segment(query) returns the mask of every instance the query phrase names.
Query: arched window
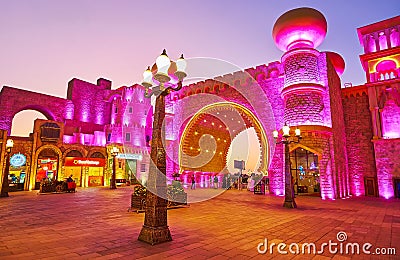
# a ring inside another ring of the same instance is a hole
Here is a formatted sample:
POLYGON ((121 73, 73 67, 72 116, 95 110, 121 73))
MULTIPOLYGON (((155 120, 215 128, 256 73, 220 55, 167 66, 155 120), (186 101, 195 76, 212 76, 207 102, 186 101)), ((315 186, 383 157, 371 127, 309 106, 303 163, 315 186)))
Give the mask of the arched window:
POLYGON ((92 158, 100 158, 105 159, 104 155, 100 152, 95 152, 89 157, 92 158))
POLYGON ((80 152, 76 150, 71 150, 71 151, 67 153, 66 157, 83 157, 81 152, 80 152))
POLYGON ((376 50, 376 45, 375 40, 373 36, 374 35, 368 35, 367 38, 367 44, 369 53, 371 52, 375 52, 376 50))
POLYGON ((388 48, 387 38, 384 32, 380 32, 379 35, 379 40, 380 50, 384 50, 388 48))
POLYGON ((383 60, 376 65, 376 71, 379 76, 378 77, 378 78, 380 81, 392 79, 397 78, 398 74, 397 76, 396 68, 397 66, 394 60, 383 60))
POLYGON ((400 138, 400 107, 396 104, 394 100, 388 100, 385 104, 384 108, 382 109, 381 116, 382 132, 383 138, 387 139, 394 138, 400 138))
POLYGON ((390 33, 390 37, 391 47, 396 47, 400 45, 400 36, 399 31, 394 28, 393 28, 390 33))

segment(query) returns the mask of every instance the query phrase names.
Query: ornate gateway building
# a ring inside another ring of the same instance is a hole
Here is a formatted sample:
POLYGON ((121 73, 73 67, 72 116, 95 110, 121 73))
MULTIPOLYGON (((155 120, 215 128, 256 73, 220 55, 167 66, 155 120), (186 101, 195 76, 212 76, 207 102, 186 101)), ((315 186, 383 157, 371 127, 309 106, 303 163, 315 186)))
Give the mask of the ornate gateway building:
MULTIPOLYGON (((389 198, 400 196, 400 90, 399 82, 400 64, 400 16, 356 29, 365 52, 360 57, 367 81, 364 85, 341 88, 340 75, 344 72, 345 64, 343 58, 337 53, 317 49, 324 39, 327 31, 327 21, 319 11, 309 8, 300 8, 289 11, 278 18, 273 29, 272 36, 278 48, 283 51, 281 60, 188 85, 167 97, 165 127, 166 131, 167 173, 170 180, 179 173, 182 181, 187 183, 192 175, 201 187, 208 187, 214 176, 221 178, 228 173, 227 161, 228 152, 233 140, 246 129, 253 128, 260 143, 259 162, 256 172, 267 176, 270 193, 277 195, 284 194, 284 150, 282 145, 277 144, 271 133, 276 129, 280 131, 281 137, 284 125, 300 129, 302 137, 299 143, 290 144, 290 170, 298 193, 317 194, 324 199, 345 198, 351 196, 378 196, 389 198)), ((152 111, 150 101, 144 98, 144 88, 138 85, 111 90, 111 82, 100 78, 96 85, 73 78, 68 85, 68 95, 66 99, 58 98, 4 86, 0 95, 0 126, 3 130, 1 159, 5 157, 5 144, 14 114, 27 109, 36 110, 44 114, 49 120, 36 120, 33 132, 29 138, 13 137, 15 145, 11 154, 22 154, 15 158, 9 172, 18 177, 20 189, 35 189, 42 177, 63 178, 72 174, 80 186, 108 185, 110 174, 110 148, 117 145, 120 149, 117 180, 133 179, 133 174, 140 180, 145 180, 149 162, 148 151, 151 134, 152 111), (39 102, 45 98, 47 103, 39 102)))

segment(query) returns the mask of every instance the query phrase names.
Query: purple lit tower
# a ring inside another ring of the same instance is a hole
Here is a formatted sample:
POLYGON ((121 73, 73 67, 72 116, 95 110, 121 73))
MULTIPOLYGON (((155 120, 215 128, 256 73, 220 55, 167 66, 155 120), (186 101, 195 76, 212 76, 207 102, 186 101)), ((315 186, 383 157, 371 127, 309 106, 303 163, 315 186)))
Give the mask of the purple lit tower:
MULTIPOLYGON (((273 29, 272 36, 278 48, 284 52, 281 61, 284 71, 284 85, 281 92, 281 96, 284 102, 284 116, 283 121, 290 126, 296 126, 301 129, 303 138, 300 144, 290 146, 291 153, 300 153, 307 150, 312 158, 319 157, 313 167, 319 167, 321 197, 330 199, 347 197, 350 193, 349 177, 347 169, 346 143, 341 98, 339 74, 344 71, 344 62, 340 55, 332 52, 321 52, 315 49, 321 44, 325 37, 327 30, 327 23, 325 17, 319 11, 309 8, 298 8, 285 13, 278 18, 273 29)), ((294 167, 292 161, 292 175, 295 167, 296 180, 299 180, 297 169, 303 165, 294 167)))

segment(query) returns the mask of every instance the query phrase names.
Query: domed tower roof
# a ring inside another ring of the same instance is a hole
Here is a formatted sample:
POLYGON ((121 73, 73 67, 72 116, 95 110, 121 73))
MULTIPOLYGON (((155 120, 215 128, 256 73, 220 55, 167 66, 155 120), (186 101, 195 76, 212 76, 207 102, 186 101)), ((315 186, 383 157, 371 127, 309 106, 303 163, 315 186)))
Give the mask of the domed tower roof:
POLYGON ((328 51, 327 54, 327 58, 330 59, 330 60, 336 71, 339 76, 341 76, 343 73, 345 69, 345 62, 342 56, 339 54, 335 52, 332 52, 328 51))
POLYGON ((315 48, 321 44, 325 37, 327 32, 327 23, 323 14, 315 9, 304 7, 291 10, 281 15, 274 24, 272 35, 276 45, 281 50, 285 52, 292 49, 299 48, 315 48))

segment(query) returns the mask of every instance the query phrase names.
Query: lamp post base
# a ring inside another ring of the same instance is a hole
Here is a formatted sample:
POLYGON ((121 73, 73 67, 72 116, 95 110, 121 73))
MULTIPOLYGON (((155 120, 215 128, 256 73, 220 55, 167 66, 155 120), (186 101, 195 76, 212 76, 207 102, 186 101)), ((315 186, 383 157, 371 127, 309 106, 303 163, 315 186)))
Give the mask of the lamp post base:
POLYGON ((292 201, 285 201, 283 205, 283 207, 290 208, 297 208, 297 206, 294 200, 292 201))
POLYGON ((9 197, 8 192, 2 192, 0 195, 0 197, 9 197))
POLYGON ((152 245, 160 244, 160 243, 172 241, 172 237, 169 229, 168 226, 154 227, 143 225, 142 229, 139 235, 138 240, 152 245))

